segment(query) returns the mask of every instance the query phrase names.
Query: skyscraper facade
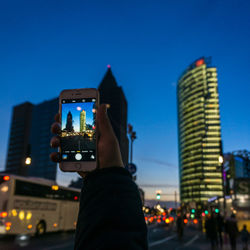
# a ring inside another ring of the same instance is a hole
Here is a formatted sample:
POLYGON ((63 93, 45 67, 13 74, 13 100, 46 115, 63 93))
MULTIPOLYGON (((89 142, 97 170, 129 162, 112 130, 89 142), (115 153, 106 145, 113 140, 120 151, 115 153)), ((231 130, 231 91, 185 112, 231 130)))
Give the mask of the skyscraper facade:
POLYGON ((194 202, 197 203, 203 203, 207 202, 209 198, 223 195, 222 175, 222 162, 220 161, 222 153, 221 133, 218 90, 217 69, 211 66, 211 58, 200 58, 190 65, 188 67, 180 77, 178 81, 177 91, 178 101, 178 130, 179 152, 179 164, 180 194, 181 202, 186 203, 194 202))
POLYGON ((32 112, 33 108, 33 104, 29 103, 30 102, 25 102, 25 103, 15 106, 12 111, 12 119, 9 138, 9 142, 7 154, 6 169, 8 173, 19 175, 27 175, 28 171, 25 161, 26 157, 30 155, 30 144, 29 139, 31 124, 32 112))
POLYGON ((29 140, 31 147, 31 165, 28 166, 28 176, 32 176, 44 178, 54 180, 56 180, 57 164, 50 160, 50 153, 57 150, 50 147, 50 141, 53 135, 51 132, 51 126, 54 121, 54 117, 57 112, 58 114, 59 106, 59 102, 58 97, 50 100, 40 103, 34 106, 32 114, 32 120, 29 140))
POLYGON ((128 149, 127 124, 127 103, 122 87, 118 86, 115 77, 114 77, 110 67, 108 69, 103 79, 98 88, 100 93, 100 103, 109 104, 108 115, 110 119, 111 123, 120 146, 123 163, 126 165, 128 162, 128 149))
POLYGON ((49 146, 52 135, 50 131, 51 124, 54 122, 54 116, 58 111, 58 98, 57 98, 35 105, 28 102, 18 105, 13 108, 12 117, 7 159, 5 172, 25 176, 33 176, 55 180, 57 168, 56 167, 56 163, 51 162, 49 156, 51 152, 56 151, 49 146), (31 157, 31 165, 26 165, 25 162, 26 157, 31 157))

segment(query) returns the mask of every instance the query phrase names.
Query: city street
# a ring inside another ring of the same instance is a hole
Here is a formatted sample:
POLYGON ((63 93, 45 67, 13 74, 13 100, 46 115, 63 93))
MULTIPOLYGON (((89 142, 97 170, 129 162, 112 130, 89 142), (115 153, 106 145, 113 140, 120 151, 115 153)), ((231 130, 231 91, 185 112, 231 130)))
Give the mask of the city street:
MULTIPOLYGON (((174 229, 170 227, 155 225, 150 225, 148 229, 149 231, 148 237, 149 239, 149 250, 157 250, 174 249, 178 250, 182 249, 191 250, 210 250, 210 245, 208 241, 202 233, 196 229, 191 227, 187 227, 184 232, 184 236, 182 242, 179 242, 176 236, 176 233, 174 229)), ((64 250, 69 250, 73 249, 74 243, 74 232, 62 232, 60 233, 53 233, 47 234, 38 238, 32 237, 27 241, 19 241, 19 246, 16 238, 14 237, 0 238, 0 249, 9 250, 20 250, 18 249, 27 250, 55 250, 59 249, 64 250)), ((230 249, 229 245, 226 245, 223 249, 225 250, 230 249)))

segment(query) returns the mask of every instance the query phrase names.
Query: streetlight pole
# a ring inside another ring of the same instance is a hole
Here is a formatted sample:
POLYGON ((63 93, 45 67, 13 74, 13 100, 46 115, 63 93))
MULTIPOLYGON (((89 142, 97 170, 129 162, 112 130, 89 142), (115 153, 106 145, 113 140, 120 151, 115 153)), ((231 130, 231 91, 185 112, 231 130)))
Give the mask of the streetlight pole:
POLYGON ((130 144, 130 163, 132 163, 133 157, 133 143, 136 138, 137 138, 136 133, 137 132, 133 131, 133 126, 130 124, 128 124, 128 132, 130 139, 131 143, 130 144))
POLYGON ((224 161, 223 156, 222 141, 220 141, 220 152, 219 161, 221 169, 222 180, 223 196, 223 206, 224 216, 225 218, 226 210, 226 196, 225 198, 226 194, 225 188, 224 177, 225 174, 224 169, 224 163, 223 165, 224 161))

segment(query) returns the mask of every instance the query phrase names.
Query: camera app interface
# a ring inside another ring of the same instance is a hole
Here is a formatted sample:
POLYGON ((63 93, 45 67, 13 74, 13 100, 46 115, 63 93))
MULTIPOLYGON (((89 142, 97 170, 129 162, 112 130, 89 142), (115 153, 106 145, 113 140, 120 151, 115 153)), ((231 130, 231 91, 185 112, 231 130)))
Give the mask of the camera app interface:
POLYGON ((96 161, 96 99, 90 98, 83 99, 62 99, 62 115, 61 119, 62 123, 61 141, 62 161, 76 162, 79 161, 96 161))

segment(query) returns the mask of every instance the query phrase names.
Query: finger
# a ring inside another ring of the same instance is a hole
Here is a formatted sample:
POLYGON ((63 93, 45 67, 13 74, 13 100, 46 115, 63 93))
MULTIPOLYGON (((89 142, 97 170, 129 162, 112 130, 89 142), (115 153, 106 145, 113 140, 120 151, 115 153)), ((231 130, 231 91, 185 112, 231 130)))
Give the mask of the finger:
POLYGON ((110 123, 107 113, 107 109, 106 104, 101 104, 98 109, 97 112, 97 120, 99 132, 102 136, 105 135, 110 135, 110 134, 114 135, 113 129, 110 123))
POLYGON ((60 146, 60 137, 59 136, 55 136, 51 138, 50 145, 52 148, 56 148, 60 146))
POLYGON ((56 122, 60 123, 60 115, 61 114, 57 113, 54 118, 56 122))
POLYGON ((54 134, 60 134, 61 130, 61 126, 60 123, 56 122, 54 122, 51 127, 51 132, 54 134))
POLYGON ((50 159, 54 162, 61 162, 61 157, 60 153, 56 152, 52 152, 50 155, 50 159))

